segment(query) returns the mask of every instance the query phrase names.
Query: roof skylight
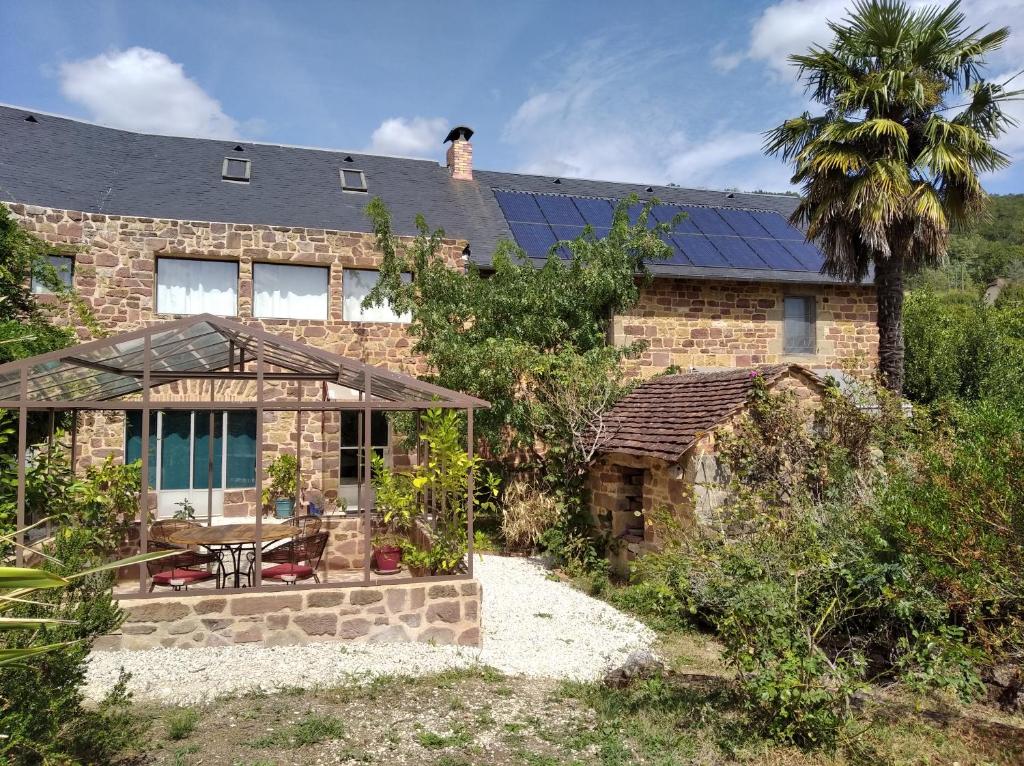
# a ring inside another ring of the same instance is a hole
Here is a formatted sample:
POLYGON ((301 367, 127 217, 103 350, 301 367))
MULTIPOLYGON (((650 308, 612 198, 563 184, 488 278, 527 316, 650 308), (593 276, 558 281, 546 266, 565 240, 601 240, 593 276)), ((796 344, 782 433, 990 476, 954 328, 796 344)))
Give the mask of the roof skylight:
POLYGON ((247 159, 228 157, 223 160, 222 173, 222 180, 229 181, 244 183, 249 183, 251 176, 251 161, 247 159))

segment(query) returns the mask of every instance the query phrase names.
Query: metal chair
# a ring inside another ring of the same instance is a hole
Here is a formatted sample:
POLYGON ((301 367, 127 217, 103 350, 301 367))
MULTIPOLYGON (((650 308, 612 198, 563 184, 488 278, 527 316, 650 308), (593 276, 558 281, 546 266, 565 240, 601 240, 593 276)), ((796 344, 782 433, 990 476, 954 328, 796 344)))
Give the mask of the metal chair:
POLYGON ((181 552, 176 555, 147 562, 147 568, 151 579, 150 592, 157 586, 168 587, 187 590, 189 585, 214 579, 216 587, 221 587, 223 565, 219 555, 212 553, 203 553, 178 544, 173 543, 169 540, 174 533, 201 525, 191 521, 176 519, 166 519, 155 521, 150 530, 149 549, 155 551, 173 550, 181 552), (216 569, 212 572, 207 570, 208 565, 215 565, 216 569), (181 581, 178 585, 170 581, 181 581))
POLYGON ((177 590, 215 578, 216 588, 221 586, 223 567, 220 558, 212 553, 202 553, 168 543, 155 541, 149 546, 151 550, 172 550, 181 552, 174 555, 146 562, 151 582, 149 590, 151 593, 156 586, 171 587, 177 590), (213 572, 204 569, 209 565, 216 565, 213 572))
MULTIPOLYGON (((275 565, 261 571, 261 578, 291 583, 312 578, 316 584, 320 582, 316 571, 324 552, 330 534, 326 530, 310 535, 297 538, 262 553, 262 562, 275 565)), ((250 583, 252 570, 250 566, 250 583)))

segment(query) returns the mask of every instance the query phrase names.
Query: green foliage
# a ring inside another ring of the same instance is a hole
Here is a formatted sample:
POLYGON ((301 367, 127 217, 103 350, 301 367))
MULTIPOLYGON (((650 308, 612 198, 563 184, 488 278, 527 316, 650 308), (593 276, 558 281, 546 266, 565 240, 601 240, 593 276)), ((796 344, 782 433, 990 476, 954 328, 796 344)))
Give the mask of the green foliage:
POLYGON ((298 462, 296 456, 289 453, 281 453, 266 467, 266 473, 270 481, 269 486, 265 487, 261 494, 261 503, 266 508, 275 500, 281 498, 295 498, 297 491, 297 478, 298 462))
POLYGON ((168 738, 172 740, 179 740, 187 738, 195 729, 199 719, 199 713, 195 709, 186 707, 176 709, 170 713, 166 722, 168 738))
POLYGON ((904 274, 943 262, 950 230, 966 227, 979 218, 988 200, 979 176, 1008 166, 1010 158, 994 144, 1013 122, 1003 109, 1021 93, 982 77, 986 56, 1004 47, 1010 29, 971 28, 957 2, 941 7, 916 7, 903 0, 857 0, 846 18, 829 24, 833 39, 790 58, 812 99, 821 106, 821 114, 803 113, 767 133, 766 151, 794 164, 793 182, 802 185, 802 198, 793 217, 806 225, 809 238, 819 241, 825 255, 824 270, 831 275, 851 279, 865 279, 872 267, 878 292, 879 364, 885 385, 898 393, 902 386, 901 321, 904 274))
MULTIPOLYGON (((98 551, 112 553, 124 542, 138 514, 141 488, 141 465, 139 461, 125 465, 115 463, 112 456, 108 456, 103 463, 88 466, 84 477, 71 485, 70 517, 73 522, 90 531, 98 551)), ((51 472, 47 482, 52 483, 54 476, 51 472)))
POLYGON ((380 457, 373 455, 372 479, 378 508, 382 511, 387 531, 377 544, 388 542, 403 547, 406 565, 417 567, 425 567, 435 574, 453 573, 463 562, 467 549, 467 507, 470 474, 474 476, 474 508, 484 513, 493 509, 500 482, 498 476, 485 467, 480 456, 470 457, 464 443, 464 424, 460 413, 454 410, 435 408, 422 413, 419 441, 425 445, 428 458, 408 471, 394 471, 380 457), (432 543, 429 551, 419 551, 399 536, 411 530, 429 507, 433 515, 432 543))
POLYGON ((660 236, 670 225, 647 225, 654 200, 645 204, 633 225, 627 211, 637 200, 631 197, 617 207, 610 232, 599 240, 589 228, 579 238, 552 248, 544 264, 536 267, 513 243, 500 243, 487 274, 471 263, 464 272, 450 267, 442 248, 443 231, 430 231, 422 217, 417 218, 418 236, 409 244, 393 235, 389 213, 381 200, 375 198, 368 207, 383 257, 378 284, 366 299, 366 305, 390 304, 394 310, 411 312, 410 332, 416 339, 415 351, 427 357, 436 383, 481 397, 492 404, 477 414, 476 435, 494 461, 541 476, 546 492, 559 503, 558 528, 549 530, 546 546, 558 559, 592 563, 602 559, 583 505, 582 467, 595 450, 595 434, 588 429, 595 415, 607 409, 623 391, 620 361, 641 351, 643 344, 611 349, 607 343, 611 317, 634 306, 649 275, 647 264, 671 254, 660 236), (560 259, 559 247, 569 256, 560 259))
POLYGON ((1002 299, 993 307, 986 306, 976 292, 960 291, 937 294, 929 290, 909 292, 906 300, 905 323, 907 369, 906 395, 916 401, 929 403, 952 399, 969 401, 986 398, 1012 403, 1024 400, 1024 303, 1002 299))
POLYGON ((636 223, 631 226, 627 210, 637 200, 629 198, 617 207, 610 234, 599 240, 590 230, 576 240, 562 244, 571 254, 568 260, 560 259, 554 247, 545 264, 537 269, 513 243, 499 243, 489 274, 470 264, 464 272, 450 267, 442 250, 443 231, 430 231, 421 215, 417 220, 418 236, 408 245, 393 234, 389 211, 378 197, 367 207, 382 255, 379 282, 366 299, 367 305, 390 304, 395 311, 412 312, 410 332, 416 339, 415 351, 428 357, 437 383, 487 399, 493 407, 478 414, 476 434, 493 449, 533 446, 535 418, 530 390, 535 378, 558 364, 550 356, 581 354, 605 348, 611 315, 635 305, 648 270, 647 262, 666 258, 671 252, 658 235, 668 226, 647 227, 652 202, 645 205, 636 223), (412 275, 411 282, 401 279, 406 272, 412 275))
POLYGON ((21 228, 5 206, 0 203, 0 363, 49 351, 69 345, 76 337, 71 325, 59 326, 50 321, 50 313, 31 291, 31 279, 33 275, 57 297, 56 306, 69 308, 73 311, 78 324, 98 335, 99 328, 86 303, 64 284, 47 258, 54 248, 21 228))
POLYGON ((804 745, 835 745, 850 718, 853 695, 872 679, 898 680, 915 689, 946 689, 969 701, 981 694, 981 670, 1024 649, 1024 618, 1018 574, 1024 551, 1024 415, 1020 410, 987 401, 908 419, 883 391, 863 393, 864 409, 831 391, 815 413, 805 413, 789 395, 758 389, 722 451, 734 502, 723 514, 722 527, 733 534, 675 539, 661 555, 644 557, 633 570, 634 585, 609 597, 665 628, 684 620, 714 628, 725 648, 724 658, 737 672, 736 689, 751 721, 771 737, 804 745))
POLYGON ((345 735, 345 727, 342 721, 335 717, 316 713, 309 713, 302 721, 284 726, 268 735, 259 738, 252 743, 255 748, 278 747, 298 748, 304 746, 318 744, 328 740, 342 739, 345 735))
POLYGON ((68 763, 105 764, 136 741, 143 728, 131 713, 123 677, 98 707, 84 707, 80 688, 85 676, 85 663, 93 638, 116 630, 124 617, 111 596, 114 569, 126 562, 107 562, 96 554, 93 535, 87 530, 68 526, 59 530, 41 568, 57 586, 33 591, 5 591, 4 617, 37 622, 36 630, 11 630, 0 632, 0 652, 6 655, 23 650, 37 654, 0 670, 0 713, 6 737, 0 740, 0 761, 15 764, 68 763), (41 648, 60 646, 60 650, 38 653, 41 648), (21 603, 8 600, 14 596, 27 600, 21 603))

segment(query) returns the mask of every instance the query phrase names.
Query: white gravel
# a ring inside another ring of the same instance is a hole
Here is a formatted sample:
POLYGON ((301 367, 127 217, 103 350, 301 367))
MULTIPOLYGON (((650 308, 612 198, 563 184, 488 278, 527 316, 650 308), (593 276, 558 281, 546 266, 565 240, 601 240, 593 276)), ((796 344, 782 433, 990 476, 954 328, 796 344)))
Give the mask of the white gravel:
POLYGON ((139 697, 177 704, 190 704, 214 697, 248 691, 268 691, 289 687, 321 687, 366 681, 381 675, 425 675, 449 669, 488 665, 508 674, 561 679, 592 680, 620 664, 634 650, 650 648, 655 635, 637 621, 563 583, 548 579, 545 569, 532 560, 487 555, 476 560, 474 573, 483 585, 482 618, 483 648, 474 648, 405 643, 380 644, 340 643, 270 648, 246 644, 224 647, 140 651, 96 652, 91 655, 84 693, 92 699, 102 698, 116 680, 122 667, 130 674, 129 689, 139 697))

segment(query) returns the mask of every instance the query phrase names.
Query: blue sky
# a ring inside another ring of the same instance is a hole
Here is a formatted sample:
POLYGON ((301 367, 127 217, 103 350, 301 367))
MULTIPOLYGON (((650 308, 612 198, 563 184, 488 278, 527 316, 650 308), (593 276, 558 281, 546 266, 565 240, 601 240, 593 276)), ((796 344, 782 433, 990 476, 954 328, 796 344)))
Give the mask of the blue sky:
MULTIPOLYGON (((214 136, 443 159, 442 137, 453 124, 473 126, 475 166, 491 169, 705 187, 780 190, 787 188, 788 169, 760 153, 761 133, 807 106, 784 56, 825 37, 825 19, 843 16, 846 0, 651 0, 631 4, 593 0, 408 2, 147 2, 4 0, 0 14, 0 101, 125 128, 181 135, 214 136)), ((964 5, 973 23, 1016 26, 1021 32, 990 65, 992 77, 1005 77, 1024 63, 1024 0, 967 0, 964 5)), ((984 182, 994 192, 1024 192, 1024 126, 1010 133, 1001 144, 1019 163, 984 182)), ((1024 105, 1012 107, 1024 119, 1024 105)))

